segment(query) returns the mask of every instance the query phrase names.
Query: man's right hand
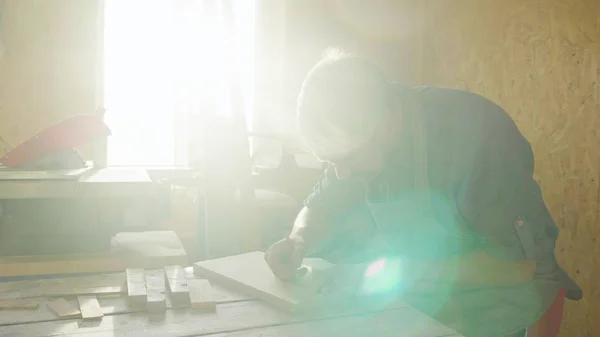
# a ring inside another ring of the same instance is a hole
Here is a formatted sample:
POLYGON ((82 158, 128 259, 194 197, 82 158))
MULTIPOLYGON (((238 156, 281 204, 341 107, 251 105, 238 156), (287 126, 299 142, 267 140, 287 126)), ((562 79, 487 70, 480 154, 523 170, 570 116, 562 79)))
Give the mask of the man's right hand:
POLYGON ((285 238, 275 243, 269 248, 265 254, 265 260, 275 275, 279 278, 286 281, 291 281, 296 280, 301 272, 300 268, 303 260, 306 254, 305 246, 301 239, 297 239, 285 238))

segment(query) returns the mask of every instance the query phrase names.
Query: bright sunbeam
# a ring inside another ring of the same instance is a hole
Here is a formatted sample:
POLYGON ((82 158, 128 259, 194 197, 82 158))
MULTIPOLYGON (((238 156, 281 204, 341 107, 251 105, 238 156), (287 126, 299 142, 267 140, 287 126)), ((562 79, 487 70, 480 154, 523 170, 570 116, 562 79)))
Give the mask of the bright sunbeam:
POLYGON ((208 99, 214 100, 215 105, 212 111, 222 115, 230 114, 228 83, 232 75, 232 69, 238 68, 241 76, 247 115, 251 112, 253 89, 254 37, 254 0, 233 0, 237 34, 229 38, 223 25, 220 2, 214 2, 216 8, 206 8, 203 0, 107 0, 105 8, 105 24, 104 71, 106 120, 113 133, 108 142, 108 165, 188 165, 188 146, 191 142, 190 135, 199 137, 193 124, 208 99))

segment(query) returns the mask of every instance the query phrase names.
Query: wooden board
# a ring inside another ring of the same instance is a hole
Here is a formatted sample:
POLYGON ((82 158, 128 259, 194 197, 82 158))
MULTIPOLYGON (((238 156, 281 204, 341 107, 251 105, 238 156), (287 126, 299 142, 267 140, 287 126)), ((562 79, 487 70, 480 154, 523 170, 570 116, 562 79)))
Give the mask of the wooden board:
POLYGON ((188 265, 187 254, 181 242, 175 233, 171 231, 149 231, 151 232, 119 233, 111 240, 111 248, 114 252, 93 254, 75 254, 5 257, 0 259, 0 277, 5 277, 35 275, 47 275, 110 272, 122 271, 128 268, 162 268, 166 265, 188 265))
POLYGON ((151 271, 146 271, 147 310, 148 312, 153 313, 164 313, 166 309, 166 292, 164 270, 153 270, 151 271))
POLYGON ((159 190, 145 170, 132 168, 105 168, 103 169, 92 169, 84 170, 82 174, 75 179, 15 180, 0 180, 0 199, 61 198, 94 198, 98 197, 105 198, 128 198, 154 195, 159 190))
POLYGON ((95 169, 84 172, 86 173, 81 177, 80 182, 85 183, 119 183, 146 184, 153 183, 146 169, 141 168, 117 167, 110 167, 108 168, 95 169))
POLYGON ((179 306, 185 306, 189 305, 190 301, 190 295, 187 281, 185 275, 185 271, 183 267, 178 265, 172 266, 164 266, 165 280, 167 284, 167 289, 170 297, 173 304, 179 306))
POLYGON ((265 261, 263 252, 253 252, 244 254, 194 263, 194 271, 199 275, 230 286, 234 289, 245 292, 250 295, 287 310, 302 310, 343 300, 321 295, 317 291, 319 284, 315 277, 321 272, 332 266, 321 259, 306 259, 306 264, 312 271, 300 280, 296 282, 283 282, 275 277, 265 261))
POLYGON ((81 168, 83 169, 64 170, 60 170, 46 171, 42 170, 34 171, 14 170, 8 169, 0 169, 0 181, 11 181, 16 180, 20 181, 25 180, 67 180, 78 179, 84 172, 91 168, 81 168))
POLYGON ((96 297, 94 296, 79 296, 77 298, 82 317, 85 320, 90 320, 101 319, 103 316, 103 312, 101 307, 96 297))
POLYGON ((192 279, 188 280, 189 294, 189 298, 191 303, 191 307, 195 309, 201 309, 209 311, 216 311, 216 303, 214 299, 213 292, 212 288, 209 281, 204 279, 192 279))
POLYGON ((127 296, 130 307, 138 308, 146 306, 146 299, 147 295, 146 286, 146 275, 144 269, 126 269, 125 273, 126 277, 127 296))
POLYGON ((69 276, 46 278, 37 278, 29 280, 4 281, 0 283, 0 299, 32 298, 33 297, 53 297, 54 295, 63 294, 71 296, 73 288, 78 291, 82 290, 99 289, 125 289, 125 273, 110 273, 108 274, 98 274, 82 276, 69 276))
POLYGON ((86 295, 114 295, 124 293, 123 287, 119 286, 113 286, 109 287, 87 287, 66 289, 62 290, 50 291, 44 293, 44 296, 49 297, 64 297, 86 295))
POLYGON ((12 299, 10 300, 0 300, 0 310, 36 310, 39 306, 39 301, 31 299, 12 299))
POLYGON ((68 302, 64 298, 60 298, 53 301, 47 303, 48 308, 53 312, 60 318, 70 318, 79 316, 81 313, 79 309, 68 302))
POLYGON ((144 314, 129 314, 105 316, 98 325, 82 325, 77 319, 46 321, 23 325, 13 325, 3 326, 0 330, 0 337, 62 336, 96 336, 115 337, 119 336, 136 337, 158 336, 165 337, 198 336, 209 336, 222 337, 219 332, 229 336, 261 336, 257 331, 264 329, 279 331, 281 334, 271 333, 264 336, 302 337, 307 336, 347 336, 335 332, 344 332, 343 328, 352 322, 359 322, 365 329, 361 330, 362 334, 350 334, 350 336, 360 336, 447 337, 458 337, 452 329, 448 328, 410 307, 405 305, 385 309, 386 316, 379 317, 378 310, 374 311, 358 305, 330 311, 317 310, 293 314, 278 310, 260 301, 246 301, 218 305, 218 315, 210 314, 202 314, 192 310, 182 311, 168 310, 159 325, 144 314), (308 330, 301 327, 306 323, 333 322, 340 320, 338 328, 328 328, 322 327, 308 330), (284 326, 289 327, 280 330, 284 326), (325 330, 318 334, 321 329, 325 330))
MULTIPOLYGON (((249 330, 230 332, 212 336, 215 337, 279 337, 283 336, 290 337, 329 337, 333 336, 354 337, 377 336, 384 337, 464 337, 457 333, 453 332, 437 323, 438 327, 434 326, 425 326, 417 324, 421 322, 422 317, 409 316, 402 319, 397 317, 386 320, 381 320, 375 315, 366 315, 362 316, 342 317, 318 321, 312 321, 300 323, 263 327, 249 330), (409 321, 411 317, 417 319, 413 322, 409 321)), ((398 316, 406 312, 391 311, 391 313, 398 316)))

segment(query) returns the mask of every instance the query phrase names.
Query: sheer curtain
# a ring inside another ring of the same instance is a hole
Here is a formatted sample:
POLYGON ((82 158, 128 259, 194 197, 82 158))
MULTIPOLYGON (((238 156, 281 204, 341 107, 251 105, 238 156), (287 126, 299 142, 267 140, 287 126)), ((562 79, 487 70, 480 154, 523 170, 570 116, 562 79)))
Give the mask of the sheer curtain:
POLYGON ((250 121, 253 92, 254 18, 255 0, 231 0, 235 18, 236 32, 233 36, 227 33, 222 20, 222 5, 220 0, 106 0, 104 18, 104 94, 107 123, 113 132, 108 141, 107 156, 107 165, 143 165, 156 166, 187 165, 199 150, 193 147, 201 136, 203 114, 207 112, 228 116, 230 112, 228 84, 232 76, 241 76, 246 116, 250 121))

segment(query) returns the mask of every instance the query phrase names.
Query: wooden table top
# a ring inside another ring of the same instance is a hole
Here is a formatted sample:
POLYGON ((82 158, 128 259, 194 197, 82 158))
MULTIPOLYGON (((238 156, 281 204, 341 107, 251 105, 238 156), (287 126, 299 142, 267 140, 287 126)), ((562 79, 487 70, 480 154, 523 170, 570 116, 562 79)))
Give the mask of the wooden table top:
POLYGON ((0 199, 54 198, 124 197, 147 196, 153 193, 156 189, 146 170, 142 168, 116 167, 102 168, 101 169, 91 168, 75 170, 76 174, 70 175, 61 171, 52 172, 44 171, 37 172, 19 171, 0 171, 0 199))
MULTIPOLYGON (((268 337, 273 336, 298 337, 303 336, 318 337, 333 336, 356 337, 370 336, 417 337, 462 337, 458 333, 402 302, 382 309, 371 309, 364 307, 348 307, 343 309, 296 314, 282 312, 268 305, 213 283, 213 294, 218 303, 216 313, 210 313, 189 309, 175 309, 168 303, 166 314, 157 316, 129 309, 124 295, 102 295, 97 297, 105 315, 101 321, 84 321, 80 319, 58 319, 45 305, 52 299, 48 294, 55 294, 75 288, 104 287, 122 287, 125 282, 124 272, 89 276, 70 277, 4 282, 0 282, 0 300, 19 298, 30 298, 39 301, 40 305, 36 310, 5 310, 0 312, 0 336, 23 337, 49 336, 142 337, 158 336, 163 337, 203 336, 222 337, 268 337)), ((188 267, 187 278, 195 277, 188 267)), ((75 298, 64 297, 70 302, 77 303, 75 298)))

